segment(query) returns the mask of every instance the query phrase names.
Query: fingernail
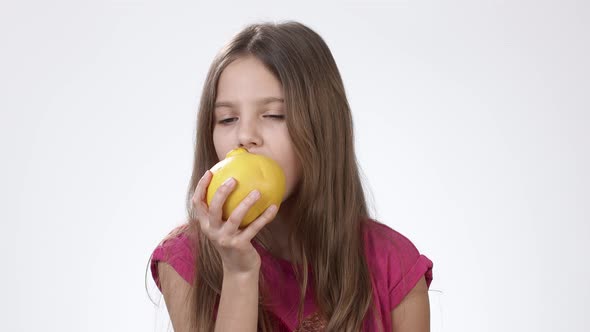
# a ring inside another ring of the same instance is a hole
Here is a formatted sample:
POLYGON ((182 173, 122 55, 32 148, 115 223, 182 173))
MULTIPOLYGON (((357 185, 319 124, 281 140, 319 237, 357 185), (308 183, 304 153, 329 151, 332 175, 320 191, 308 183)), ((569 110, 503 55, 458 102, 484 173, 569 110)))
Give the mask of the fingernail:
POLYGON ((254 199, 258 199, 260 196, 260 194, 258 190, 255 190, 250 193, 250 197, 254 199))
POLYGON ((222 185, 226 186, 230 186, 233 185, 234 181, 235 180, 231 177, 227 179, 227 181, 226 179, 222 185))

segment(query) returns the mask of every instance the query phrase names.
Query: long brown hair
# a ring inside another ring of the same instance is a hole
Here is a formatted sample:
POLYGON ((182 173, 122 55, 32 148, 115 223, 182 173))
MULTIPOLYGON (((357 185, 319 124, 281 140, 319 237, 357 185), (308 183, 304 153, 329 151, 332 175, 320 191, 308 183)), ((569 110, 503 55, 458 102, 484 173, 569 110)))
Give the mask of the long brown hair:
MULTIPOLYGON (((303 304, 308 282, 308 263, 311 268, 316 292, 315 297, 321 316, 325 319, 326 331, 360 331, 373 302, 372 285, 363 246, 361 225, 369 216, 354 149, 352 118, 339 70, 327 45, 317 33, 301 23, 288 21, 280 23, 260 23, 247 26, 222 48, 212 63, 204 84, 198 113, 193 170, 185 204, 189 215, 191 233, 195 242, 195 280, 189 300, 192 331, 212 331, 214 326, 214 308, 220 296, 223 273, 220 257, 208 239, 198 230, 199 224, 193 214, 191 200, 199 178, 218 161, 212 138, 214 105, 219 77, 228 64, 242 56, 253 55, 263 63, 282 84, 287 115, 287 127, 293 143, 296 155, 302 166, 302 178, 294 198, 294 222, 290 224, 290 248, 301 248, 292 253, 294 261, 301 263, 302 271, 295 269, 301 288, 298 317, 301 323, 303 304)), ((264 305, 264 279, 260 278, 259 327, 262 331, 272 331, 271 321, 264 305)), ((262 231, 256 240, 264 236, 262 231)))

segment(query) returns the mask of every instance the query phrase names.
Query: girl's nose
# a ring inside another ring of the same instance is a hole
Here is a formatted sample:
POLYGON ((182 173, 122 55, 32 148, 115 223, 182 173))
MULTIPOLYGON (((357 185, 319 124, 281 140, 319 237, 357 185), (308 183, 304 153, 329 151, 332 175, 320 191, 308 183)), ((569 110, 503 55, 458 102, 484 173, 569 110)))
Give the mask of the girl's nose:
POLYGON ((253 123, 241 122, 239 128, 238 135, 239 147, 243 147, 249 150, 253 147, 260 146, 262 143, 262 138, 258 131, 256 127, 253 123))

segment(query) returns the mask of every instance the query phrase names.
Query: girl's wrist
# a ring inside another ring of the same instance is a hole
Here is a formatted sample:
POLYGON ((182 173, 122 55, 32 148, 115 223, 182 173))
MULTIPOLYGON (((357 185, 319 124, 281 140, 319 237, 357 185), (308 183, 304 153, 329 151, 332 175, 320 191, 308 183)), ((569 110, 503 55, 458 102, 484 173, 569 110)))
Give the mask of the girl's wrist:
POLYGON ((223 281, 229 280, 227 281, 242 282, 249 282, 253 280, 258 281, 259 276, 260 272, 260 267, 250 270, 243 271, 239 271, 227 270, 224 266, 223 273, 223 281))

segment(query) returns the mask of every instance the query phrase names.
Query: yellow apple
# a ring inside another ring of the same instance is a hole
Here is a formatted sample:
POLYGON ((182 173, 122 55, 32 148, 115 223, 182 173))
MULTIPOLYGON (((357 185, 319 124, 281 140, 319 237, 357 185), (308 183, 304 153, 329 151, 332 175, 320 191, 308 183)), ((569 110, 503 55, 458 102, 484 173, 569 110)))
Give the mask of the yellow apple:
POLYGON ((248 211, 240 224, 240 228, 247 226, 262 214, 270 205, 274 204, 279 208, 283 198, 286 188, 286 181, 284 173, 280 166, 272 159, 268 157, 248 152, 245 148, 237 148, 227 153, 225 158, 219 162, 210 169, 213 175, 207 190, 207 203, 209 206, 216 191, 228 178, 232 177, 236 180, 236 184, 233 190, 227 198, 223 206, 222 220, 227 220, 233 211, 240 203, 251 191, 256 189, 261 193, 260 197, 248 211))

